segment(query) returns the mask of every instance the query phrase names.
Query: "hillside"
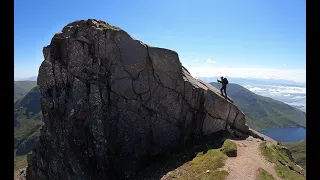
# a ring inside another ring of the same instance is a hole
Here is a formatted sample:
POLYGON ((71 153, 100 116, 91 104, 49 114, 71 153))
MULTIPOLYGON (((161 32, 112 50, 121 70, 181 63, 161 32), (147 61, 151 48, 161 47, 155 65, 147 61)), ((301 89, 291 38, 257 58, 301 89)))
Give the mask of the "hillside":
POLYGON ((37 86, 37 82, 35 81, 14 81, 14 102, 20 98, 26 95, 30 90, 36 86, 37 86))
MULTIPOLYGON (((222 180, 236 180, 240 179, 253 180, 257 179, 262 180, 269 179, 267 180, 293 179, 302 180, 306 179, 305 171, 299 168, 295 163, 291 161, 291 157, 285 152, 283 148, 269 141, 264 141, 250 136, 245 139, 236 139, 224 130, 220 132, 190 144, 184 150, 179 150, 169 151, 155 159, 143 170, 134 177, 130 178, 133 180, 139 180, 154 179, 169 180, 173 179, 178 180, 185 180, 183 179, 196 180, 200 179, 207 180, 211 179, 222 180)), ((16 179, 25 178, 25 168, 24 170, 15 172, 16 179)))
POLYGON ((211 179, 232 180, 244 179, 249 180, 263 180, 268 179, 272 180, 289 179, 306 179, 304 170, 296 166, 295 162, 292 162, 290 155, 286 153, 285 149, 271 141, 263 141, 257 138, 250 137, 243 139, 235 139, 229 136, 225 132, 221 132, 192 146, 184 151, 174 152, 168 153, 155 161, 132 180, 158 179, 165 180, 169 180, 173 179, 178 180, 182 180, 186 179, 191 180, 196 180, 200 179, 207 180, 211 179))
POLYGON ((16 101, 14 105, 14 149, 15 168, 19 168, 24 166, 26 162, 26 158, 24 156, 34 148, 39 136, 40 132, 40 128, 43 123, 42 118, 40 102, 40 95, 39 86, 33 88, 22 98, 16 101))
POLYGON ((301 140, 303 141, 296 142, 284 143, 280 143, 282 144, 288 148, 292 153, 293 158, 298 165, 299 165, 305 169, 306 167, 306 140, 301 140))
MULTIPOLYGON (((260 96, 237 84, 229 83, 227 89, 228 96, 232 98, 235 104, 246 116, 246 121, 249 126, 254 129, 259 131, 259 130, 271 128, 282 127, 298 126, 299 125, 306 126, 306 114, 303 112, 289 105, 274 99, 267 97, 260 96)), ((215 82, 209 83, 219 89, 219 84, 215 82)))

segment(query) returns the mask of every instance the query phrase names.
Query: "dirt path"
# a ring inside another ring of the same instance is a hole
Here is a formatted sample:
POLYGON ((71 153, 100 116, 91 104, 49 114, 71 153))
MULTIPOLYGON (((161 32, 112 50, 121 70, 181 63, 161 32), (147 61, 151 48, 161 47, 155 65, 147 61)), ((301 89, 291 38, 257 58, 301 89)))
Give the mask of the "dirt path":
POLYGON ((227 168, 229 172, 229 174, 226 179, 227 180, 257 180, 258 176, 258 169, 261 168, 265 170, 271 174, 275 179, 280 179, 277 175, 274 169, 273 164, 268 162, 262 155, 259 149, 259 145, 263 142, 259 139, 257 139, 250 136, 245 140, 234 140, 234 141, 237 145, 237 157, 231 157, 226 160, 225 168, 227 168))
POLYGON ((20 169, 14 173, 14 180, 25 180, 26 178, 26 168, 21 168, 23 169, 20 169))

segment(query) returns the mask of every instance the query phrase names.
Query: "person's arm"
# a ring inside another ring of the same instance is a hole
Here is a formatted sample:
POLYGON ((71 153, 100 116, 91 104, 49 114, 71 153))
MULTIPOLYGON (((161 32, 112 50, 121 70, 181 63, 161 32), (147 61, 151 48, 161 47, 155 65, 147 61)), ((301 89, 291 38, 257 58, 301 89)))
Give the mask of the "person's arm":
POLYGON ((223 82, 217 79, 218 82, 221 83, 223 82))

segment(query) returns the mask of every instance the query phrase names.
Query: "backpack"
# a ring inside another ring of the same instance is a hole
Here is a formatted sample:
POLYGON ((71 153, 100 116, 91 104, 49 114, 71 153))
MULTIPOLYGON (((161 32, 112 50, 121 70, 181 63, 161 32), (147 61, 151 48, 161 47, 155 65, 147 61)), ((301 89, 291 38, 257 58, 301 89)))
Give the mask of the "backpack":
POLYGON ((224 78, 225 85, 229 84, 228 83, 228 79, 226 78, 224 78))

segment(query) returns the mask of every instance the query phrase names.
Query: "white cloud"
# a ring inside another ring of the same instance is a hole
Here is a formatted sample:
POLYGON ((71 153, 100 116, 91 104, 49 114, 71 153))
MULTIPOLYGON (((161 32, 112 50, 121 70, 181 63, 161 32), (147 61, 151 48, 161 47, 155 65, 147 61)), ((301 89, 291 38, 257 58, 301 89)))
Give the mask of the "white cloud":
POLYGON ((215 64, 217 62, 212 60, 213 59, 208 58, 207 61, 207 63, 211 64, 215 64))
POLYGON ((290 96, 294 95, 295 96, 300 95, 305 95, 306 93, 306 87, 287 86, 277 85, 260 85, 260 87, 256 87, 248 85, 245 85, 246 88, 253 92, 267 92, 273 94, 280 94, 284 96, 290 96))
POLYGON ((275 85, 244 85, 244 87, 257 94, 264 96, 270 97, 286 103, 290 105, 294 106, 303 111, 306 111, 306 87, 295 87, 291 86, 275 85))
POLYGON ((296 96, 292 98, 296 99, 305 99, 307 97, 305 96, 296 96))
POLYGON ((259 91, 265 91, 267 89, 256 87, 252 87, 254 88, 248 88, 249 90, 254 92, 259 91))
MULTIPOLYGON (((202 66, 196 67, 192 66, 194 67, 186 67, 192 75, 192 76, 197 77, 206 77, 223 76, 230 77, 251 78, 256 78, 271 79, 269 78, 277 79, 281 79, 290 80, 298 82, 306 82, 306 70, 304 69, 282 69, 260 68, 227 68, 221 67, 223 68, 215 67, 208 67, 202 66)), ((207 61, 208 62, 209 58, 207 61)))
POLYGON ((283 94, 306 94, 306 88, 304 87, 294 87, 280 86, 275 87, 277 88, 271 89, 271 87, 269 91, 283 94))

